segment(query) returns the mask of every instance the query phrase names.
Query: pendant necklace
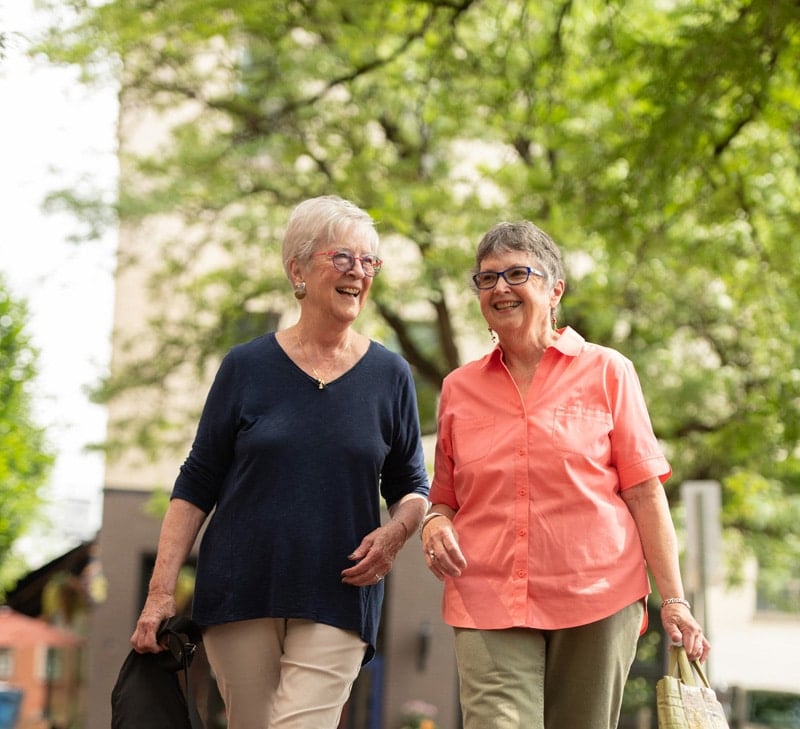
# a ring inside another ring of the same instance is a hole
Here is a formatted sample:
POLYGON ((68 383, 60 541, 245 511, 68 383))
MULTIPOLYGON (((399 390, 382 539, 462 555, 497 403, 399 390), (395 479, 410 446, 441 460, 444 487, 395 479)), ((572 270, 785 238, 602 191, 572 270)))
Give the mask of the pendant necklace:
MULTIPOLYGON (((310 368, 317 384, 317 389, 323 390, 328 383, 321 377, 313 365, 305 349, 304 344, 298 333, 296 333, 296 338, 304 357, 310 368)), ((343 355, 349 350, 350 344, 350 336, 348 332, 347 342, 341 350, 340 354, 343 355)))

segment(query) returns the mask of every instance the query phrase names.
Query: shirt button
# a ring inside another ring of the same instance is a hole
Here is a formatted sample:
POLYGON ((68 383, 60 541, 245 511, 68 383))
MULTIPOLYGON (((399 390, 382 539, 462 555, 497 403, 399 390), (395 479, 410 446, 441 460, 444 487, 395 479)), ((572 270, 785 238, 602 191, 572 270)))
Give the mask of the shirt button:
POLYGON ((523 578, 526 576, 526 572, 523 570, 519 570, 517 574, 517 575, 519 578, 523 578))
POLYGON ((522 449, 521 448, 518 452, 518 455, 523 456, 525 455, 525 451, 522 449))
POLYGON ((519 493, 520 496, 525 496, 527 492, 526 491, 525 489, 520 489, 518 493, 519 493))
POLYGON ((524 537, 526 533, 524 529, 520 529, 518 533, 520 537, 524 537))

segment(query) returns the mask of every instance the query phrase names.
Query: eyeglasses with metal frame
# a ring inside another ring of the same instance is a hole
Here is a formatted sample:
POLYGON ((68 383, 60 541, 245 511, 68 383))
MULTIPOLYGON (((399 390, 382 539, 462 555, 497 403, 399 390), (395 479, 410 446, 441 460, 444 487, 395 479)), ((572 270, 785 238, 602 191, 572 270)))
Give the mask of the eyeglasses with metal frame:
POLYGON ((516 286, 524 284, 532 274, 540 278, 545 279, 546 275, 542 272, 527 266, 515 266, 502 271, 482 271, 474 275, 472 279, 476 287, 481 290, 486 290, 494 288, 497 284, 501 276, 510 286, 516 286))
POLYGON ((356 261, 360 262, 365 275, 372 278, 380 273, 383 261, 377 256, 372 254, 368 254, 364 256, 356 256, 349 251, 345 250, 332 250, 313 254, 312 257, 325 256, 329 257, 335 269, 343 273, 347 273, 353 269, 356 261))

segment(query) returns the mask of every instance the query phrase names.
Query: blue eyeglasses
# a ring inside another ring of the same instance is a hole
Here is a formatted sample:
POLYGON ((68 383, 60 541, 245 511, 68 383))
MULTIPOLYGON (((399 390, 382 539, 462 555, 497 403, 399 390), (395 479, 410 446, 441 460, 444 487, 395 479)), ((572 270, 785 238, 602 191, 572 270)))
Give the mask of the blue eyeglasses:
POLYGON ((360 262, 366 277, 374 277, 380 272, 383 262, 378 256, 371 254, 359 257, 346 250, 334 250, 316 253, 311 257, 326 256, 330 258, 335 269, 343 273, 347 273, 354 268, 356 260, 360 262))
POLYGON ((501 276, 510 286, 517 286, 527 282, 531 274, 543 279, 547 276, 537 269, 533 269, 527 266, 515 266, 502 271, 483 271, 475 274, 472 279, 476 287, 481 290, 486 290, 494 288, 497 284, 501 276))

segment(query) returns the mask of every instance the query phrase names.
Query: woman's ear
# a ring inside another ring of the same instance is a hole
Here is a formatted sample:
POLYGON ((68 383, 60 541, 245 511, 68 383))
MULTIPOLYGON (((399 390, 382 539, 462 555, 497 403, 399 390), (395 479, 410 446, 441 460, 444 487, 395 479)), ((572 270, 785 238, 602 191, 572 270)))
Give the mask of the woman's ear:
POLYGON ((303 268, 296 258, 292 258, 289 262, 289 268, 290 278, 293 285, 304 279, 303 268))
POLYGON ((558 279, 553 287, 551 295, 550 304, 551 309, 555 308, 559 303, 564 294, 565 288, 565 283, 562 279, 558 279))

